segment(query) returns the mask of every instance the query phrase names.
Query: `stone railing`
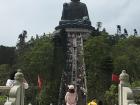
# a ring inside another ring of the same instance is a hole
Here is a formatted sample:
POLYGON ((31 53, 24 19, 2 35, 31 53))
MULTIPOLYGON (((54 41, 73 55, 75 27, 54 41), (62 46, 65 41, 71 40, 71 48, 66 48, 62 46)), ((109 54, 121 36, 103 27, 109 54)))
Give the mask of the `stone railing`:
POLYGON ((127 71, 123 70, 119 77, 120 81, 119 88, 118 92, 119 90, 119 105, 138 105, 140 104, 136 104, 136 99, 135 98, 137 97, 134 97, 140 95, 140 88, 131 89, 129 82, 129 75, 125 72, 127 71))
POLYGON ((8 95, 10 88, 11 87, 4 86, 0 86, 0 92, 5 94, 8 95))
POLYGON ((134 96, 134 100, 135 102, 140 104, 140 87, 138 87, 133 89, 132 89, 134 96))
POLYGON ((0 101, 0 105, 3 105, 7 99, 7 98, 9 95, 10 87, 4 86, 0 86, 0 98, 1 96, 0 101))
POLYGON ((11 87, 1 86, 0 85, 0 90, 4 91, 5 90, 9 90, 9 96, 7 100, 4 104, 5 105, 24 105, 24 89, 25 91, 23 84, 24 75, 23 74, 20 69, 19 71, 18 69, 18 71, 15 75, 15 82, 14 86, 10 88, 11 87))

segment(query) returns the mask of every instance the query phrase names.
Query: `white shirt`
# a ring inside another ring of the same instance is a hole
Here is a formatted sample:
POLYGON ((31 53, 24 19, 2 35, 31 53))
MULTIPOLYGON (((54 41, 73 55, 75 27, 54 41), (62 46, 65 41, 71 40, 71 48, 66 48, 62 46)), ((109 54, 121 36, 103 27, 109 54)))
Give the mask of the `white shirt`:
MULTIPOLYGON (((15 80, 8 79, 6 83, 6 86, 11 87, 13 87, 15 83, 15 80)), ((26 84, 24 81, 23 85, 24 83, 24 88, 27 89, 28 89, 29 86, 27 82, 26 84)))
POLYGON ((67 92, 65 96, 66 105, 76 105, 77 101, 77 95, 78 94, 74 93, 67 92))

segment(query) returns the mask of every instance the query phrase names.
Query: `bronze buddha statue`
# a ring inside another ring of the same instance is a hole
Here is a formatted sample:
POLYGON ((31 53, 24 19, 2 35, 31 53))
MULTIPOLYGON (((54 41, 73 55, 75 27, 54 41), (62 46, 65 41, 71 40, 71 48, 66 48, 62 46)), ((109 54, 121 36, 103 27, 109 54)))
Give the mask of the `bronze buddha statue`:
POLYGON ((79 19, 83 19, 83 17, 88 17, 89 20, 89 17, 88 12, 86 4, 80 2, 80 0, 71 0, 71 2, 69 3, 64 3, 63 6, 63 10, 61 20, 72 20, 79 19))

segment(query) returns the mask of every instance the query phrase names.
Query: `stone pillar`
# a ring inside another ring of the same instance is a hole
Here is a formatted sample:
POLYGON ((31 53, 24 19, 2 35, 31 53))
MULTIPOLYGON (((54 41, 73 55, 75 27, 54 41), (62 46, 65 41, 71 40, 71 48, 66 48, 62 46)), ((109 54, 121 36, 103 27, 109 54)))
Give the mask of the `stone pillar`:
POLYGON ((129 76, 126 72, 126 70, 122 70, 122 72, 119 77, 120 83, 120 85, 127 87, 130 85, 129 82, 129 76))
POLYGON ((119 77, 120 82, 119 87, 119 105, 123 105, 123 100, 124 102, 123 97, 123 91, 122 91, 124 86, 128 86, 129 75, 127 74, 125 70, 123 70, 119 77))
POLYGON ((136 105, 134 103, 133 92, 131 88, 128 86, 130 86, 129 81, 129 75, 125 72, 127 71, 123 70, 119 77, 120 81, 119 88, 118 92, 119 90, 119 105, 131 105, 129 104, 134 105, 136 105))
POLYGON ((19 69, 17 73, 15 75, 15 83, 13 87, 11 87, 9 94, 9 98, 8 101, 3 105, 24 105, 24 87, 23 82, 24 76, 20 69, 19 69))

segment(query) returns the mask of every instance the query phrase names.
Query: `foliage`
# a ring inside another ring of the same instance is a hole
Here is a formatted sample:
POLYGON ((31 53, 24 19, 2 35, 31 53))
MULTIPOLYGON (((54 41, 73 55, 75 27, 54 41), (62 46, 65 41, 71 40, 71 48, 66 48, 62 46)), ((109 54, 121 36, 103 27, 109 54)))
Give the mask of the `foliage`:
POLYGON ((0 105, 4 105, 4 104, 6 101, 7 97, 5 96, 0 96, 0 105))
POLYGON ((88 99, 90 99, 93 97, 97 97, 97 99, 102 100, 106 90, 110 91, 109 88, 111 84, 111 73, 120 74, 123 69, 127 70, 127 72, 130 76, 130 82, 139 81, 140 77, 138 74, 140 73, 139 68, 140 70, 140 47, 139 49, 140 43, 140 37, 131 36, 127 37, 124 38, 124 37, 116 35, 115 36, 111 35, 111 36, 104 32, 97 32, 99 33, 98 35, 94 35, 94 33, 92 33, 92 36, 88 39, 85 41, 84 46, 85 56, 85 60, 87 72, 86 71, 87 75, 88 95, 88 99))
MULTIPOLYGON (((54 42, 48 36, 44 35, 39 38, 29 40, 26 44, 23 51, 19 53, 18 57, 18 61, 16 65, 17 69, 19 66, 23 71, 27 80, 28 80, 30 86, 35 87, 37 86, 37 77, 39 74, 42 80, 43 78, 43 86, 48 88, 43 88, 43 89, 40 96, 37 98, 40 104, 40 105, 44 105, 48 104, 48 102, 52 101, 55 105, 57 102, 58 94, 60 82, 60 78, 63 68, 63 52, 61 47, 58 47, 60 48, 54 46, 54 42), (54 98, 50 98, 51 95, 54 98), (32 79, 31 77, 32 75, 32 79), (45 102, 44 100, 45 98, 45 102), (42 98, 39 98, 40 97, 42 98)), ((28 92, 27 97, 30 96, 38 96, 38 91, 32 88, 32 89, 37 92, 28 92)), ((30 103, 36 104, 36 102, 32 102, 30 103)), ((32 100, 27 100, 30 101, 32 100)))
POLYGON ((103 34, 104 35, 99 36, 91 37, 86 41, 84 46, 85 54, 85 60, 87 72, 87 76, 88 90, 88 98, 91 99, 93 97, 103 98, 103 95, 105 91, 109 88, 111 81, 111 76, 112 68, 109 67, 112 67, 111 60, 111 48, 109 44, 108 36, 103 34))
POLYGON ((140 87, 140 81, 135 81, 131 84, 132 88, 139 87, 140 87))
POLYGON ((0 46, 0 64, 11 64, 9 65, 15 64, 15 58, 16 56, 15 51, 15 47, 12 47, 0 46))
POLYGON ((31 82, 36 81, 38 73, 39 74, 43 77, 43 78, 48 79, 50 78, 50 74, 47 72, 51 72, 52 63, 53 57, 53 48, 54 48, 52 43, 50 39, 47 37, 43 37, 41 38, 36 40, 32 43, 28 45, 27 44, 26 50, 25 48, 21 55, 18 56, 18 60, 17 65, 18 66, 23 69, 25 73, 27 76, 32 74, 33 74, 34 78, 34 81, 33 78, 31 82), (30 71, 30 74, 29 73, 30 71))
MULTIPOLYGON (((109 35, 106 31, 99 31, 99 30, 92 33, 90 37, 84 42, 84 49, 86 68, 87 79, 88 95, 88 99, 95 97, 100 100, 104 99, 107 105, 117 104, 117 85, 111 85, 111 74, 114 73, 120 74, 123 69, 126 69, 128 74, 130 75, 130 79, 133 87, 139 86, 140 72, 140 44, 140 37, 130 36, 109 35)), ((37 98, 38 102, 42 105, 46 105, 51 103, 56 104, 57 102, 60 82, 60 78, 62 71, 65 67, 64 62, 64 56, 63 49, 64 45, 59 45, 64 43, 63 39, 56 39, 61 43, 56 43, 49 37, 45 34, 42 36, 34 38, 33 37, 27 42, 25 42, 27 32, 20 34, 20 39, 18 44, 17 42, 17 49, 14 47, 11 48, 3 46, 0 46, 0 64, 11 64, 9 65, 0 65, 0 74, 2 75, 3 71, 6 72, 8 71, 7 75, 3 76, 7 79, 8 77, 9 71, 16 68, 21 68, 25 75, 25 77, 28 81, 30 88, 26 95, 31 97, 27 101, 27 103, 30 102, 35 105, 38 103, 32 102, 37 98), (43 88, 40 95, 38 93, 37 88, 37 74, 43 79, 43 88)), ((4 85, 6 80, 1 80, 0 83, 4 85)))
POLYGON ((131 79, 132 81, 140 79, 140 76, 136 74, 139 74, 140 73, 139 68, 140 70, 140 47, 139 49, 140 43, 140 37, 133 37, 131 36, 126 39, 120 40, 119 41, 114 47, 113 50, 113 55, 114 67, 114 71, 120 73, 120 72, 122 69, 126 69, 128 74, 130 74, 131 79))
POLYGON ((57 84, 53 83, 55 82, 50 82, 52 83, 49 83, 49 85, 44 85, 42 90, 41 90, 40 94, 38 94, 37 98, 36 98, 38 103, 40 104, 38 105, 50 105, 50 103, 57 104, 58 98, 58 91, 59 93, 58 89, 57 84))
POLYGON ((112 84, 109 89, 110 90, 106 91, 104 96, 105 98, 105 103, 108 105, 117 105, 118 103, 118 87, 116 85, 112 84))
POLYGON ((6 84, 6 80, 10 77, 9 76, 11 70, 11 66, 7 64, 3 64, 1 65, 0 66, 0 85, 3 86, 6 84))
POLYGON ((24 31, 20 34, 18 38, 19 38, 19 41, 16 46, 18 51, 18 53, 22 53, 22 50, 23 52, 26 46, 25 38, 27 37, 27 31, 26 30, 22 30, 24 31))

